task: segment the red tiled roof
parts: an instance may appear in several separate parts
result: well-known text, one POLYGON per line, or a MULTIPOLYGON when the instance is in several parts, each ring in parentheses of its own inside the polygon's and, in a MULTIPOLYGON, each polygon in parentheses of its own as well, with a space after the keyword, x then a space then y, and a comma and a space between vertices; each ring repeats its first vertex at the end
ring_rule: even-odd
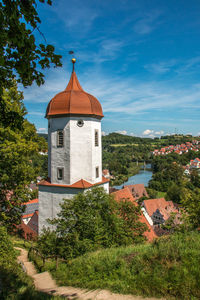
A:
POLYGON ((132 202, 137 205, 133 196, 129 189, 126 187, 125 187, 122 189, 112 193, 113 194, 115 199, 118 201, 122 200, 123 199, 127 199, 131 201, 132 202))
POLYGON ((97 186, 104 183, 109 182, 109 179, 107 179, 104 177, 102 177, 102 181, 94 184, 92 184, 82 179, 76 182, 71 185, 54 184, 51 183, 49 179, 45 180, 43 180, 39 183, 38 184, 38 185, 51 186, 63 187, 83 189, 89 188, 93 186, 97 186))
POLYGON ((38 203, 38 199, 32 199, 34 200, 30 200, 27 202, 22 203, 22 205, 26 205, 34 203, 38 203))
POLYGON ((28 218, 33 216, 34 213, 29 213, 31 214, 22 215, 22 219, 28 218))
POLYGON ((153 242, 153 239, 157 238, 157 236, 154 231, 152 227, 151 227, 149 223, 143 214, 139 217, 139 221, 140 219, 141 223, 145 223, 147 225, 148 229, 148 231, 144 232, 144 236, 148 239, 147 240, 151 242, 152 240, 153 242))
MULTIPOLYGON (((129 188, 127 187, 125 187, 122 189, 112 193, 117 201, 119 201, 123 199, 127 199, 129 200, 137 206, 138 206, 138 204, 132 194, 129 188)), ((152 241, 153 239, 157 237, 152 228, 142 213, 139 217, 139 219, 141 223, 145 223, 147 225, 148 229, 144 234, 148 241, 152 241)))
POLYGON ((156 199, 152 199, 144 200, 143 202, 146 210, 150 217, 151 217, 156 210, 159 209, 160 212, 163 216, 164 220, 167 220, 170 216, 171 212, 177 212, 178 214, 178 211, 173 202, 171 201, 167 201, 163 198, 160 198, 156 199))
POLYGON ((69 82, 66 89, 62 92, 58 93, 49 103, 46 112, 46 119, 54 116, 63 115, 82 115, 93 116, 101 118, 103 117, 102 107, 98 100, 93 96, 85 92, 82 88, 80 84, 76 75, 75 71, 73 71, 69 82))
POLYGON ((148 197, 148 196, 147 192, 144 186, 144 184, 136 184, 134 185, 128 185, 124 186, 127 187, 131 192, 136 199, 138 199, 144 196, 148 197))

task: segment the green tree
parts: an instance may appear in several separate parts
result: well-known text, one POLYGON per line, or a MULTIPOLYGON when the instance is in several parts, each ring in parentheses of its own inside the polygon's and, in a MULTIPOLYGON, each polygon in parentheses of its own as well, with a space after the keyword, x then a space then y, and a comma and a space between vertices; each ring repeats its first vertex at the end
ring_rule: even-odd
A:
POLYGON ((200 189, 198 188, 197 188, 192 191, 188 189, 187 191, 187 195, 182 199, 181 203, 183 207, 184 211, 184 219, 183 217, 184 225, 185 225, 184 228, 189 229, 199 228, 200 224, 200 189))
POLYGON ((184 186, 180 185, 177 185, 177 184, 173 182, 171 186, 168 188, 166 198, 167 201, 171 200, 172 201, 176 203, 180 204, 183 198, 184 199, 187 195, 187 190, 184 186))
POLYGON ((78 256, 84 254, 85 252, 92 251, 102 248, 106 248, 114 246, 127 245, 144 240, 143 234, 147 227, 139 222, 139 218, 140 212, 139 208, 129 201, 124 201, 116 202, 111 195, 105 193, 105 191, 101 188, 95 188, 90 191, 76 195, 74 198, 69 200, 65 199, 61 206, 61 211, 58 215, 58 218, 49 223, 56 225, 56 230, 57 236, 62 238, 64 247, 62 252, 65 258, 69 258, 78 256))
POLYGON ((200 188, 200 175, 197 170, 192 170, 190 178, 191 179, 191 183, 195 186, 194 187, 200 188))
MULTIPOLYGON (((0 18, 1 22, 0 43, 0 95, 2 95, 2 88, 9 88, 12 84, 12 80, 15 78, 25 86, 31 85, 34 81, 39 85, 44 84, 44 75, 41 71, 41 69, 49 68, 51 64, 55 66, 61 66, 60 55, 55 54, 53 46, 46 44, 45 36, 40 32, 39 25, 41 22, 37 10, 37 0, 2 0, 0 3, 0 18), (45 41, 45 44, 39 43, 35 38, 34 34, 35 30, 39 32, 45 41)), ((42 3, 52 4, 52 0, 38 0, 42 3)), ((0 113, 2 114, 6 108, 1 103, 0 108, 0 113)))
POLYGON ((37 173, 37 169, 34 170, 30 157, 38 152, 38 138, 35 127, 25 119, 26 111, 23 102, 23 97, 22 93, 17 91, 17 85, 13 81, 13 85, 10 89, 4 90, 2 99, 6 112, 6 116, 0 116, 0 182, 1 180, 0 189, 0 223, 4 223, 8 226, 19 223, 21 213, 23 208, 21 204, 23 201, 27 201, 29 196, 29 191, 27 187, 30 182, 36 178, 37 173))

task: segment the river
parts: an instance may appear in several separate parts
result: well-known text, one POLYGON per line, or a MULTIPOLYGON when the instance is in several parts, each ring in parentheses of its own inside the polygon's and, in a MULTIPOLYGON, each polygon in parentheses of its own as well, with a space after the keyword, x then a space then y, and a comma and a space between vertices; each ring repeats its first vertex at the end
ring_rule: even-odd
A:
MULTIPOLYGON (((152 176, 152 172, 148 170, 141 169, 138 174, 137 174, 133 176, 129 177, 128 181, 127 181, 122 184, 118 186, 114 186, 114 188, 121 189, 123 186, 124 185, 141 184, 144 184, 145 187, 148 186, 148 182, 151 180, 152 176)), ((150 165, 146 165, 147 168, 149 168, 152 166, 150 165)))

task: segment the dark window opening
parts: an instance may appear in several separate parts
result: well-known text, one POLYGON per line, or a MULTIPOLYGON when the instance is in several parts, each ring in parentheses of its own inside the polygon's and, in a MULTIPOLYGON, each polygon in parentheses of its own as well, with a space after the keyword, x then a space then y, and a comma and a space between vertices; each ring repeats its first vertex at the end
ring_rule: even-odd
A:
POLYGON ((100 177, 99 176, 99 167, 96 167, 96 178, 100 177))
POLYGON ((58 168, 57 171, 57 176, 58 180, 62 180, 63 178, 64 169, 62 168, 58 168))

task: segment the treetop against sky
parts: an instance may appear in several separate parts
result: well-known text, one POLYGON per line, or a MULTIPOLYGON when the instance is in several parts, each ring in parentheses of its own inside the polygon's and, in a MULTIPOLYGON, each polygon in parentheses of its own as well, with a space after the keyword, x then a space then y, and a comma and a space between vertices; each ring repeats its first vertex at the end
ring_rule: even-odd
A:
MULTIPOLYGON (((47 122, 44 117, 47 104, 55 94, 65 89, 70 77, 72 67, 71 65, 69 51, 73 50, 77 59, 76 72, 83 89, 92 94, 101 102, 105 116, 102 122, 103 131, 107 133, 115 131, 127 134, 152 137, 170 133, 191 133, 195 135, 200 134, 200 124, 199 120, 200 110, 200 25, 199 17, 200 13, 200 0, 165 0, 161 1, 135 0, 112 0, 108 1, 76 0, 72 2, 68 0, 53 1, 52 6, 38 3, 37 9, 42 22, 38 28, 44 35, 48 43, 54 45, 57 53, 63 55, 63 68, 49 69, 45 71, 46 81, 43 86, 38 87, 34 84, 24 90, 25 105, 28 111, 28 119, 35 124, 39 132, 47 132, 47 122)), ((35 36, 44 44, 44 38, 36 31, 35 36)))

